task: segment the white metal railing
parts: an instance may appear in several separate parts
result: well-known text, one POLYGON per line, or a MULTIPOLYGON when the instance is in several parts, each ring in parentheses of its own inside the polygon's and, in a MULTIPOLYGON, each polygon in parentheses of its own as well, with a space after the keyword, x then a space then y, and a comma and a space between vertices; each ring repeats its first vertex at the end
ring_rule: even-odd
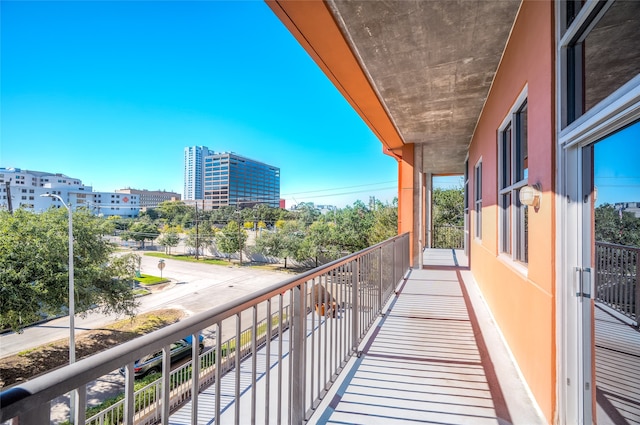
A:
MULTIPOLYGON (((220 366, 222 375, 232 369, 236 346, 240 346, 240 358, 246 358, 251 352, 251 327, 242 332, 240 339, 241 343, 237 345, 235 337, 229 339, 221 344, 221 358, 216 363, 214 350, 209 350, 199 355, 200 365, 200 389, 205 388, 214 382, 216 368, 220 366)), ((134 422, 141 425, 154 424, 161 420, 160 413, 160 398, 162 381, 160 378, 140 389, 134 392, 134 422)), ((171 410, 175 410, 191 399, 191 388, 192 360, 188 362, 171 371, 170 385, 171 391, 170 402, 171 410)), ((124 399, 118 401, 85 420, 87 425, 95 425, 118 424, 123 423, 124 399)), ((283 311, 283 323, 279 323, 279 313, 273 314, 271 318, 271 337, 277 336, 280 331, 288 329, 288 307, 284 306, 283 311)), ((258 323, 258 347, 266 345, 268 320, 265 319, 258 323)))
POLYGON ((603 303, 624 315, 636 321, 636 327, 640 327, 640 247, 626 246, 602 242, 595 242, 596 255, 595 264, 596 271, 595 282, 596 290, 595 299, 603 303))
MULTIPOLYGON (((21 424, 46 424, 50 422, 51 400, 76 390, 76 405, 73 414, 75 424, 86 424, 87 384, 125 365, 125 388, 122 403, 107 420, 106 415, 92 423, 168 423, 169 416, 183 414, 185 403, 190 403, 187 423, 197 424, 199 416, 206 415, 209 422, 220 424, 224 413, 235 423, 281 423, 300 424, 308 419, 357 347, 409 269, 409 236, 404 234, 229 303, 190 317, 179 322, 0 392, 0 421, 14 419, 21 424), (170 344, 188 335, 198 342, 200 333, 216 333, 216 344, 195 363, 170 373, 170 344), (134 362, 146 354, 163 351, 162 378, 134 395, 134 362), (231 328, 235 330, 235 347, 225 346, 220 336, 231 328), (262 332, 261 322, 269 317, 277 319, 262 332), (248 331, 242 332, 244 322, 248 331)), ((198 358, 199 344, 193 343, 192 358, 198 358)))

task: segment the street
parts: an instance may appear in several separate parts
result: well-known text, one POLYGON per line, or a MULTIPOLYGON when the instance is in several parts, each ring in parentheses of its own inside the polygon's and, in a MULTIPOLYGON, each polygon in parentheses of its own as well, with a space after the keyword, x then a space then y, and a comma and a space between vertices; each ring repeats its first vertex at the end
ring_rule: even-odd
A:
MULTIPOLYGON (((289 278, 287 274, 255 269, 218 266, 165 259, 166 266, 162 275, 172 280, 172 284, 167 289, 140 298, 139 314, 163 308, 174 308, 183 310, 186 315, 192 315, 226 303, 245 295, 289 278)), ((69 317, 64 317, 27 328, 22 334, 8 333, 0 336, 0 358, 4 357, 69 336, 69 317)), ((77 314, 75 323, 76 337, 84 331, 95 329, 123 318, 114 316, 106 316, 93 312, 82 318, 77 314)), ((158 258, 142 256, 141 271, 146 274, 159 275, 158 258)))
MULTIPOLYGON (((193 315, 234 300, 242 296, 285 280, 291 276, 281 273, 255 269, 218 266, 165 259, 164 277, 171 279, 171 283, 165 289, 140 298, 138 314, 164 308, 182 309, 186 315, 193 315)), ((0 358, 4 357, 60 339, 69 337, 69 317, 64 317, 24 329, 22 334, 8 333, 0 336, 0 358)), ((87 401, 90 406, 97 405, 103 400, 115 396, 124 389, 123 377, 115 371, 87 385, 87 401)), ((84 331, 95 329, 121 319, 123 317, 105 316, 94 312, 83 318, 77 315, 75 320, 76 337, 84 331)), ((51 423, 58 423, 67 419, 69 411, 69 397, 62 397, 52 402, 51 423)), ((159 275, 161 271, 157 268, 158 258, 141 256, 141 273, 159 275)), ((235 319, 231 318, 223 322, 221 339, 224 341, 235 336, 235 319)), ((215 336, 211 330, 203 330, 206 348, 211 348, 215 336)), ((251 321, 249 311, 242 315, 242 328, 249 328, 251 321)), ((266 316, 265 307, 261 306, 258 310, 259 320, 266 316)), ((277 303, 273 303, 272 312, 277 311, 277 303)))

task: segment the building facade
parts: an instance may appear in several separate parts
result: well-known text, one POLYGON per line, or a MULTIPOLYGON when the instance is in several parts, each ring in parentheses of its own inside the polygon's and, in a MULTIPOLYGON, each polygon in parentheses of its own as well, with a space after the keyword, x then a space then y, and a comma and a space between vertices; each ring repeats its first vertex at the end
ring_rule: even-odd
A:
POLYGON ((223 153, 217 153, 204 146, 185 147, 184 155, 184 201, 199 200, 205 209, 214 209, 223 206, 236 206, 240 207, 258 204, 266 204, 275 208, 280 207, 280 169, 276 167, 229 152, 223 153))
MULTIPOLYGON (((609 203, 621 205, 638 197, 637 163, 640 122, 640 2, 615 0, 597 1, 486 1, 461 4, 457 2, 342 2, 267 0, 268 4, 381 141, 384 151, 398 160, 399 232, 410 234, 413 267, 422 268, 422 252, 430 240, 432 176, 464 174, 466 194, 465 244, 472 274, 533 397, 548 423, 573 424, 612 423, 602 416, 613 392, 604 393, 598 383, 607 366, 597 361, 599 350, 595 340, 601 329, 595 315, 607 310, 603 302, 596 301, 597 248, 595 215, 603 198, 615 195, 609 203)), ((640 405, 640 396, 619 377, 624 403, 640 405)), ((621 352, 634 349, 620 341, 621 352)))
POLYGON ((147 208, 154 208, 163 202, 168 201, 177 201, 181 200, 181 196, 179 193, 167 191, 153 191, 127 188, 116 190, 116 193, 136 194, 139 197, 140 207, 143 211, 147 208))
POLYGON ((275 208, 280 206, 280 169, 276 167, 232 153, 214 153, 204 157, 204 197, 205 203, 213 208, 224 206, 236 206, 240 208, 260 204, 265 204, 275 208))
POLYGON ((204 146, 192 146, 184 148, 184 187, 183 192, 185 200, 194 200, 203 199, 203 182, 204 158, 210 154, 210 152, 208 148, 204 146))
POLYGON ((60 208, 64 207, 58 198, 41 196, 47 194, 54 194, 59 196, 74 210, 80 207, 86 207, 96 215, 130 218, 137 217, 140 210, 139 197, 135 194, 131 194, 112 192, 94 192, 91 186, 85 186, 80 179, 70 177, 63 174, 19 169, 20 168, 0 168, 0 209, 15 210, 21 208, 36 212, 41 212, 52 207, 60 208))

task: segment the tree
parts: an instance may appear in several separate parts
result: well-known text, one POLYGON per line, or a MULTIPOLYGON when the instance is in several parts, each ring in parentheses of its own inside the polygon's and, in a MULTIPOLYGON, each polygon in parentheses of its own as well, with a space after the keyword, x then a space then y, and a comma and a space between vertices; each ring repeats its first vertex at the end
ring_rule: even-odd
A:
POLYGON ((284 267, 287 268, 287 258, 293 258, 300 261, 310 257, 309 252, 305 250, 303 243, 305 236, 301 226, 298 222, 290 221, 285 221, 282 225, 273 232, 264 232, 256 241, 256 250, 266 255, 284 259, 284 267))
POLYGON ((309 256, 315 258, 317 267, 318 263, 318 257, 322 256, 330 258, 335 258, 339 257, 340 249, 335 242, 336 241, 335 228, 336 227, 334 223, 323 220, 319 220, 312 223, 309 227, 305 238, 303 242, 303 250, 307 252, 309 256))
POLYGON ((240 252, 246 241, 247 237, 246 231, 240 228, 239 224, 235 221, 230 221, 227 225, 216 234, 216 242, 219 250, 224 253, 230 254, 234 252, 240 252))
POLYGON ((195 209, 187 205, 181 201, 164 201, 158 205, 155 211, 159 217, 161 219, 168 224, 173 226, 178 225, 189 227, 195 216, 195 209))
POLYGON ((297 215, 299 221, 303 223, 307 226, 311 225, 312 223, 316 221, 321 214, 320 210, 315 207, 313 203, 307 203, 303 202, 298 204, 295 211, 297 215))
POLYGON ((179 243, 180 239, 179 234, 173 230, 169 230, 162 233, 158 239, 158 244, 165 248, 165 253, 170 254, 172 247, 176 247, 179 243))
MULTIPOLYGON (((12 215, 5 211, 0 211, 0 327, 18 331, 23 327, 40 319, 42 314, 64 314, 68 306, 68 221, 66 209, 53 209, 37 214, 20 209, 12 215)), ((75 310, 81 314, 97 306, 105 314, 134 314, 137 303, 131 291, 131 283, 137 267, 136 255, 113 256, 116 247, 101 236, 102 219, 82 210, 73 213, 75 310)))
POLYGON ((127 240, 129 239, 141 242, 141 248, 144 249, 146 240, 152 240, 156 239, 159 235, 158 227, 153 223, 146 220, 137 221, 131 225, 128 231, 124 232, 123 239, 127 240))
POLYGON ((373 216, 371 212, 362 201, 356 201, 354 204, 336 212, 333 217, 336 222, 336 242, 341 251, 355 252, 366 248, 370 245, 368 239, 373 223, 373 216))
POLYGON ((383 204, 379 201, 375 201, 375 209, 373 212, 373 225, 368 239, 370 245, 374 245, 397 235, 398 223, 398 215, 397 198, 395 198, 392 204, 383 204))
POLYGON ((464 192, 462 188, 450 189, 438 189, 433 190, 433 213, 432 218, 433 232, 431 238, 431 246, 435 248, 446 248, 461 247, 464 239, 464 192))
POLYGON ((433 216, 432 220, 434 226, 440 226, 444 225, 455 226, 464 226, 464 191, 462 188, 452 189, 443 189, 437 188, 433 190, 433 216))
POLYGON ((640 246, 640 218, 636 218, 633 213, 617 209, 612 204, 603 204, 595 209, 595 237, 596 241, 631 246, 640 246))
POLYGON ((190 229, 186 232, 187 237, 185 242, 186 246, 193 248, 199 253, 208 247, 215 246, 215 232, 211 226, 207 223, 197 227, 199 228, 194 227, 190 229))

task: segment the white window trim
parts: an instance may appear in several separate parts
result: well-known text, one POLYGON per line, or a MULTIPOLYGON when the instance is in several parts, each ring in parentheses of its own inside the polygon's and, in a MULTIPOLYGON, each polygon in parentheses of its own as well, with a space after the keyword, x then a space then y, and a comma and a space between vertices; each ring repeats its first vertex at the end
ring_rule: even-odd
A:
MULTIPOLYGON (((510 110, 503 120, 498 129, 497 146, 498 159, 497 164, 498 168, 497 179, 498 231, 498 255, 506 261, 510 261, 515 269, 526 275, 528 271, 528 264, 516 259, 516 250, 517 234, 512 230, 517 218, 517 212, 515 208, 510 208, 510 233, 509 235, 511 247, 510 252, 505 252, 503 245, 503 238, 504 220, 501 210, 501 199, 503 194, 511 193, 511 205, 515 204, 513 193, 528 184, 528 178, 524 178, 502 189, 501 184, 503 166, 502 159, 502 135, 507 128, 511 125, 512 137, 515 137, 515 123, 516 117, 524 103, 528 101, 528 85, 525 86, 512 105, 510 110)), ((513 157, 514 153, 512 151, 510 160, 511 164, 510 170, 513 173, 515 169, 513 162, 513 157)))
POLYGON ((482 172, 483 174, 482 165, 482 157, 480 157, 474 166, 473 173, 473 201, 474 223, 474 238, 477 242, 482 240, 482 212, 483 208, 482 204, 483 200, 482 193, 482 180, 478 186, 477 177, 477 173, 478 167, 480 171, 481 181, 482 179, 482 172), (477 206, 479 202, 480 206, 480 213, 478 214, 477 206), (480 195, 478 200, 478 195, 480 195))

